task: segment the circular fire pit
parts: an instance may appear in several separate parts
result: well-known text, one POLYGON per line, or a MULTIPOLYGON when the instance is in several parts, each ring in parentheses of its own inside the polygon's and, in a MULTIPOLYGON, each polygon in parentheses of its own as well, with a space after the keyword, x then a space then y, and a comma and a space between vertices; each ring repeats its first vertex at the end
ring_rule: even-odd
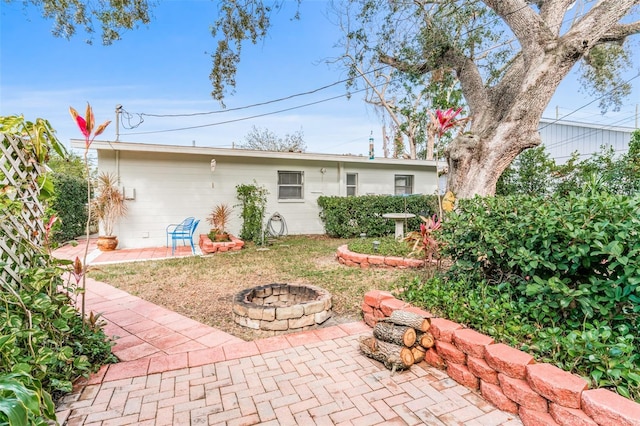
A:
POLYGON ((324 289, 312 285, 283 284, 275 283, 244 290, 236 294, 233 305, 233 317, 235 322, 242 326, 258 330, 263 330, 279 334, 310 329, 319 325, 332 316, 332 309, 331 295, 324 289))

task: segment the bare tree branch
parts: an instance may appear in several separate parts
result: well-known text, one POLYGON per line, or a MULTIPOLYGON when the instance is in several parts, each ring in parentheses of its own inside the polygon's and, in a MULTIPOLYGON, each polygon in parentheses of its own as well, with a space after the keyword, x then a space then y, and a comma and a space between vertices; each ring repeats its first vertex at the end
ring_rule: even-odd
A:
MULTIPOLYGON (((634 5, 638 4, 638 0, 600 0, 584 17, 574 24, 572 28, 565 34, 561 38, 566 45, 572 44, 574 48, 579 46, 581 50, 585 51, 600 41, 602 37, 609 33, 611 28, 625 28, 619 22, 622 18, 628 14, 630 10, 634 5)), ((631 34, 638 32, 635 29, 631 34)))
POLYGON ((623 41, 627 37, 636 34, 640 33, 640 21, 636 21, 636 22, 628 24, 621 24, 613 27, 600 38, 598 42, 602 43, 623 41))
POLYGON ((529 6, 525 0, 483 0, 484 3, 498 14, 511 29, 516 37, 519 41, 526 60, 528 55, 538 55, 543 44, 553 39, 555 35, 551 32, 539 15, 529 6))
POLYGON ((542 20, 553 34, 557 36, 560 34, 561 27, 568 8, 572 4, 577 0, 548 0, 546 1, 540 1, 538 5, 540 9, 540 16, 542 20))

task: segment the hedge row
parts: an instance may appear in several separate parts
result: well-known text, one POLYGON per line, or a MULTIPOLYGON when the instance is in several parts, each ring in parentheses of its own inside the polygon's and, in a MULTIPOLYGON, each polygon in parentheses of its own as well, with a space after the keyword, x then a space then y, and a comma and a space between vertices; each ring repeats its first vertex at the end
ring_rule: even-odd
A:
POLYGON ((381 217, 386 213, 413 213, 417 217, 407 220, 406 231, 418 230, 421 222, 419 215, 427 216, 438 212, 438 201, 436 195, 415 195, 405 196, 373 195, 352 197, 322 196, 318 198, 318 204, 321 208, 320 217, 324 223, 326 234, 332 237, 343 238, 350 238, 358 236, 363 233, 370 237, 380 237, 394 233, 394 221, 381 217))

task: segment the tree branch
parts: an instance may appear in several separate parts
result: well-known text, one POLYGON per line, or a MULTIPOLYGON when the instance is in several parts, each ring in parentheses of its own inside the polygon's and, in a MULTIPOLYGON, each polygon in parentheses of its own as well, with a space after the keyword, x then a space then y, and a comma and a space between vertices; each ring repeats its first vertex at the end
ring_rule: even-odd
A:
POLYGON ((559 35, 563 20, 569 6, 576 0, 554 0, 550 1, 540 1, 538 5, 540 8, 540 16, 542 20, 553 34, 557 36, 559 35))
POLYGON ((613 27, 598 40, 599 43, 616 42, 622 41, 628 36, 640 33, 640 21, 628 24, 621 24, 613 27))
POLYGON ((528 55, 539 55, 541 47, 545 45, 555 37, 542 20, 540 16, 529 6, 525 0, 481 0, 490 8, 510 27, 522 47, 522 51, 525 56, 525 60, 528 55))
POLYGON ((468 58, 455 48, 450 46, 442 55, 430 61, 418 65, 410 64, 387 55, 381 55, 380 62, 388 65, 400 71, 424 74, 428 73, 440 68, 449 68, 454 69, 459 80, 468 105, 472 114, 489 107, 489 102, 488 93, 483 80, 476 63, 472 59, 468 58))
POLYGON ((603 42, 602 38, 607 34, 618 35, 611 41, 618 41, 631 34, 637 33, 639 30, 636 23, 632 24, 617 24, 622 18, 628 14, 631 8, 639 3, 638 0, 601 0, 561 38, 564 42, 572 44, 581 43, 582 50, 586 51, 598 42, 603 42), (611 28, 618 29, 619 34, 612 34, 611 28), (627 34, 626 31, 632 31, 627 34))

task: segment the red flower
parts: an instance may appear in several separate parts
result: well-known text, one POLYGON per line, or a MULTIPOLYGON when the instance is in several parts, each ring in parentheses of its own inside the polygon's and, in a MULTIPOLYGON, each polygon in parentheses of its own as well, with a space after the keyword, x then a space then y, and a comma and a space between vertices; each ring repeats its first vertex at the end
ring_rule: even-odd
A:
POLYGON ((462 106, 455 111, 454 108, 450 108, 446 111, 438 110, 434 113, 436 114, 431 113, 431 118, 432 124, 436 129, 439 137, 441 137, 449 130, 454 127, 464 124, 468 119, 461 119, 455 120, 455 118, 462 110, 462 106))

